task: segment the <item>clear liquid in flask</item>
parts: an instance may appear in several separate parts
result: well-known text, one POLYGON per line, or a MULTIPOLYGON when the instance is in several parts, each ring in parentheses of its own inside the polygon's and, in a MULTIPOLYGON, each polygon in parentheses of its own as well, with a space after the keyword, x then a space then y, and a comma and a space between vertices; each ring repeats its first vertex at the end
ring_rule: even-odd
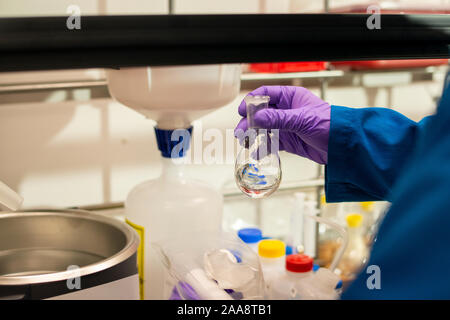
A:
POLYGON ((236 170, 236 181, 238 186, 240 190, 248 196, 252 198, 262 198, 268 196, 278 189, 278 187, 281 181, 281 176, 280 172, 277 168, 269 167, 266 168, 262 167, 258 168, 256 164, 248 163, 243 165, 236 170))

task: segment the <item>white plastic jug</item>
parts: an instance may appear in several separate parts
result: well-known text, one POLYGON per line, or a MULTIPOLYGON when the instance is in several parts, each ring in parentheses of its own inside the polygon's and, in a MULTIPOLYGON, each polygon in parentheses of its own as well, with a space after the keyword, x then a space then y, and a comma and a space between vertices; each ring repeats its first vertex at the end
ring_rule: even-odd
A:
POLYGON ((138 255, 138 263, 141 285, 141 298, 150 299, 164 299, 164 267, 159 259, 156 251, 152 249, 152 245, 177 240, 182 241, 193 234, 205 232, 210 233, 219 233, 221 229, 223 204, 222 195, 216 190, 203 182, 188 178, 184 173, 184 165, 175 163, 172 158, 162 157, 163 169, 161 176, 155 179, 144 182, 135 187, 128 195, 125 204, 127 222, 141 235, 141 245, 138 255))

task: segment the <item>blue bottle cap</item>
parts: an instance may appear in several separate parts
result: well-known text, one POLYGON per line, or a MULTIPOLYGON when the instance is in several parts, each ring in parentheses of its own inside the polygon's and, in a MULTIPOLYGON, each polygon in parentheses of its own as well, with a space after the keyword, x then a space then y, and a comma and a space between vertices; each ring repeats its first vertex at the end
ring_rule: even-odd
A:
POLYGON ((259 242, 262 238, 262 233, 260 229, 256 228, 243 228, 238 231, 238 235, 241 239, 243 241, 246 243, 255 243, 259 242))
POLYGON ((317 271, 320 267, 319 265, 315 264, 313 266, 313 272, 317 271))
POLYGON ((294 253, 293 250, 292 246, 287 245, 286 248, 286 255, 290 255, 294 253))
POLYGON ((342 288, 343 282, 344 281, 340 280, 339 281, 337 284, 335 289, 339 289, 342 288))
POLYGON ((161 155, 166 158, 179 158, 184 156, 189 148, 191 137, 192 131, 192 127, 185 129, 165 130, 155 127, 155 132, 158 148, 161 152, 161 155))

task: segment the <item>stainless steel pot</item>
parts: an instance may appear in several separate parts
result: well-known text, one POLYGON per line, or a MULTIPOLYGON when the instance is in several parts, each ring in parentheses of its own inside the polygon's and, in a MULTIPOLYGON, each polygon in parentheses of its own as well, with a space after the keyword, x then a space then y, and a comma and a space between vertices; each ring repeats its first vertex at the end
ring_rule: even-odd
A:
POLYGON ((135 231, 124 223, 116 219, 80 210, 58 211, 44 211, 0 213, 0 298, 17 299, 38 299, 60 297, 70 299, 87 298, 102 299, 139 298, 139 289, 136 261, 136 254, 139 243, 139 238, 135 231))

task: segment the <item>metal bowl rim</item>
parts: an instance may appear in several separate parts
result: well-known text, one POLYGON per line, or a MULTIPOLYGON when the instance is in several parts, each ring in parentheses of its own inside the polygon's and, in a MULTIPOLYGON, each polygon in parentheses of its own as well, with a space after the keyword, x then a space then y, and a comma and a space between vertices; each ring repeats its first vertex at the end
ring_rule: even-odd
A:
POLYGON ((49 209, 43 210, 44 209, 16 212, 10 212, 0 213, 0 219, 15 217, 38 216, 62 216, 86 219, 108 224, 122 232, 126 238, 126 244, 119 252, 105 259, 89 265, 84 266, 79 269, 63 271, 48 274, 20 276, 0 276, 0 286, 5 285, 21 285, 41 283, 51 282, 65 280, 77 277, 80 277, 105 270, 126 260, 136 252, 139 245, 140 240, 135 230, 125 223, 114 218, 83 210, 63 210, 49 209))

